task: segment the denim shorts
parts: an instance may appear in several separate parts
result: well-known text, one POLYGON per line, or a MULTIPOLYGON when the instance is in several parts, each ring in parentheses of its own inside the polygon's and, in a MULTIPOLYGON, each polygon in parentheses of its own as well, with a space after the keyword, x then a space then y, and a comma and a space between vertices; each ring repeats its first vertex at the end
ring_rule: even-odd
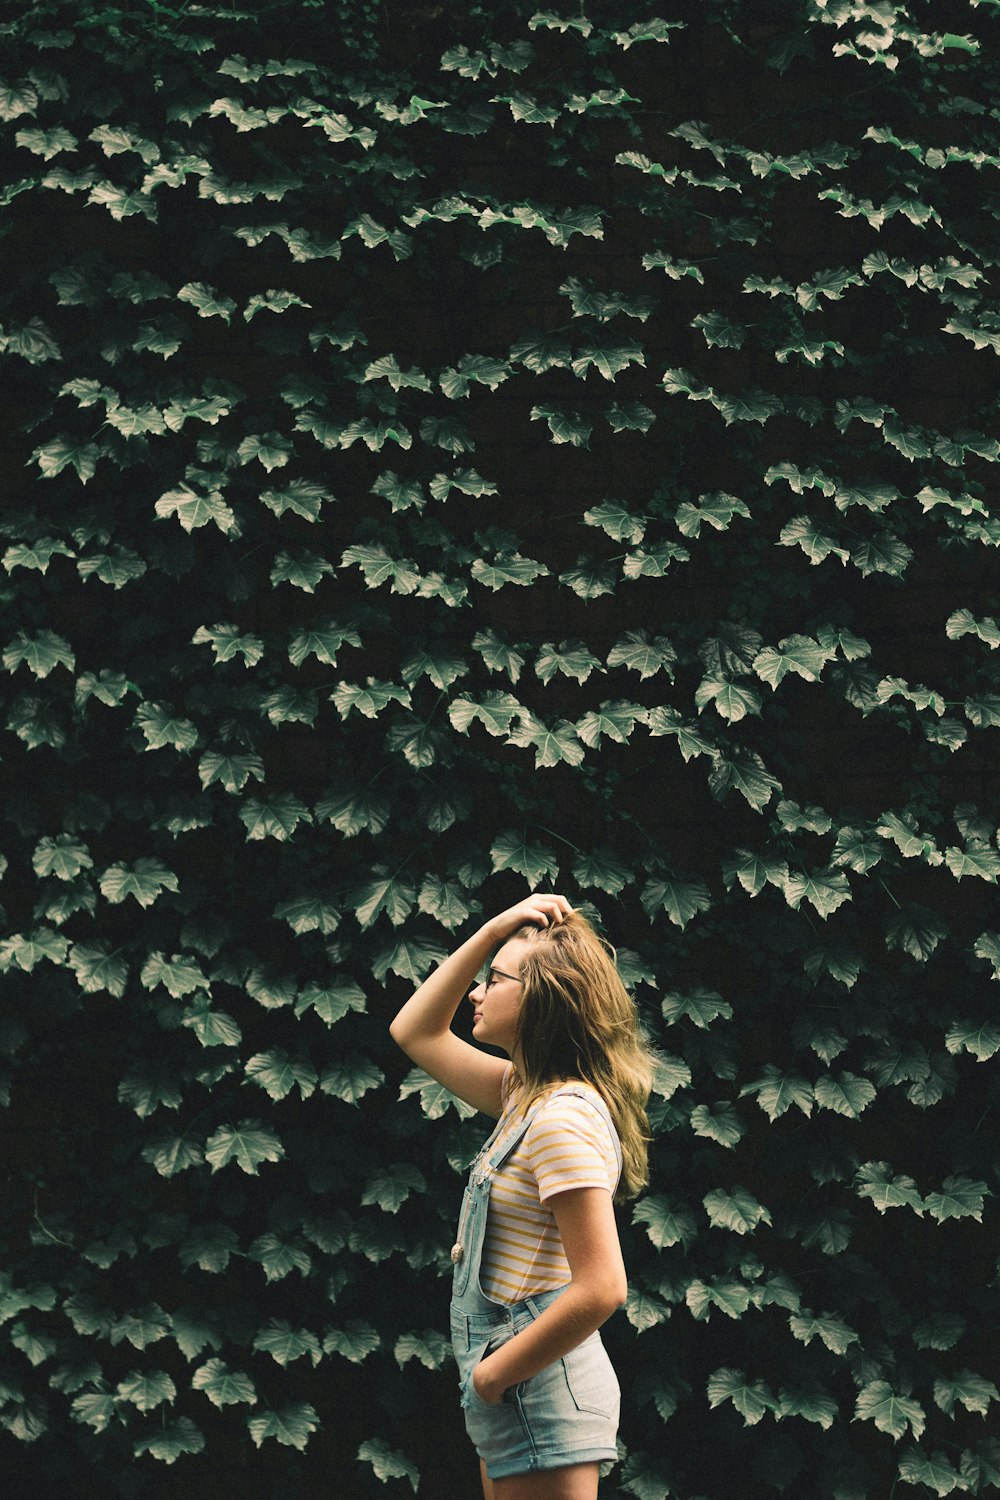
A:
POLYGON ((500 1403, 491 1405, 478 1397, 471 1376, 478 1362, 528 1325, 562 1288, 509 1305, 496 1304, 496 1312, 469 1313, 452 1309, 452 1339, 459 1372, 461 1396, 467 1431, 491 1479, 588 1462, 611 1464, 618 1458, 616 1440, 621 1396, 617 1379, 598 1332, 528 1380, 509 1388, 500 1403))

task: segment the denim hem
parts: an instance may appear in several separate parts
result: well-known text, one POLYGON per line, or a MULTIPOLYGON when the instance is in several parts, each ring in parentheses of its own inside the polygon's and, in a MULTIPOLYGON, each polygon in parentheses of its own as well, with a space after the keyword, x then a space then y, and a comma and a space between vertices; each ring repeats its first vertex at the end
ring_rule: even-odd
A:
POLYGON ((592 1462, 617 1462, 620 1456, 617 1447, 601 1447, 567 1452, 545 1452, 536 1454, 532 1463, 526 1465, 523 1459, 502 1460, 496 1463, 485 1462, 487 1475, 491 1480, 519 1474, 554 1469, 592 1462))

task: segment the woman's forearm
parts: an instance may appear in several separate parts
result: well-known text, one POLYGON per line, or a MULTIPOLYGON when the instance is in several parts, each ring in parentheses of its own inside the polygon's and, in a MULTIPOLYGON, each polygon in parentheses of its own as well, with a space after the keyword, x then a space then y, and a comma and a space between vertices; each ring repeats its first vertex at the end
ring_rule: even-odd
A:
POLYGON ((497 938, 493 922, 488 921, 435 969, 419 987, 396 1015, 389 1028, 391 1035, 404 1051, 414 1042, 441 1035, 449 1029, 459 1005, 496 946, 497 938))
POLYGON ((565 1292, 545 1308, 533 1322, 480 1362, 473 1374, 478 1394, 488 1401, 499 1401, 504 1391, 516 1384, 529 1379, 576 1347, 600 1327, 622 1302, 618 1285, 610 1280, 606 1283, 570 1283, 565 1292))

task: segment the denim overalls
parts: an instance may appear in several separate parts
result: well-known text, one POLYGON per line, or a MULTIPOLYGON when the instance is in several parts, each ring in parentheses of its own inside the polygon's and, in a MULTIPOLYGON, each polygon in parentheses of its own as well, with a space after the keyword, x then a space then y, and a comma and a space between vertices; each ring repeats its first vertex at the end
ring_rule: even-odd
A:
MULTIPOLYGON (((471 1373, 482 1358, 531 1323, 540 1312, 565 1291, 569 1283, 508 1305, 487 1296, 480 1285, 480 1268, 486 1232, 491 1178, 518 1146, 539 1108, 554 1097, 551 1092, 528 1112, 509 1136, 495 1144, 507 1120, 503 1115, 473 1163, 462 1206, 457 1240, 453 1249, 454 1277, 451 1310, 451 1329, 467 1431, 491 1478, 591 1461, 612 1462, 617 1458, 616 1436, 620 1401, 618 1382, 598 1332, 530 1379, 508 1389, 499 1405, 488 1404, 477 1395, 471 1373)), ((602 1115, 609 1128, 621 1170, 621 1149, 605 1102, 591 1090, 568 1084, 558 1089, 558 1096, 577 1096, 602 1115)))

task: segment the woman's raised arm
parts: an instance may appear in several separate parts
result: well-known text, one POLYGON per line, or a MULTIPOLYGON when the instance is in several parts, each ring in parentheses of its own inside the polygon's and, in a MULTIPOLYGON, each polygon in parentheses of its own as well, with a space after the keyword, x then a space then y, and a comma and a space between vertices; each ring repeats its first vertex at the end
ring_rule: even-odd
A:
POLYGON ((411 1060, 450 1091, 477 1109, 497 1118, 501 1112, 501 1084, 507 1064, 501 1059, 458 1037, 450 1028, 459 1005, 500 943, 520 927, 531 923, 544 928, 551 921, 559 921, 572 908, 563 896, 534 895, 490 919, 432 972, 399 1011, 389 1027, 390 1034, 411 1060))

